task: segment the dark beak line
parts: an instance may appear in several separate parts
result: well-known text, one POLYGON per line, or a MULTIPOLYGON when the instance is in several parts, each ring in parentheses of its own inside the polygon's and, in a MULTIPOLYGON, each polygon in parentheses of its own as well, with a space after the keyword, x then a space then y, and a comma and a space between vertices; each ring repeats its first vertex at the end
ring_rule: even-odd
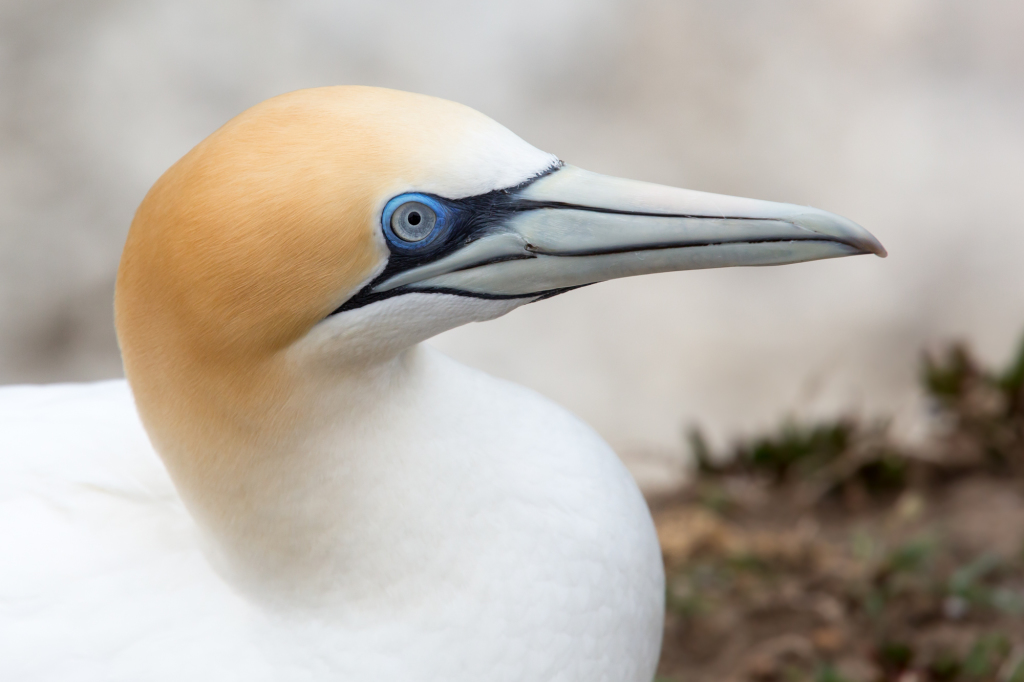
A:
MULTIPOLYGON (((569 210, 606 214, 661 218, 690 219, 706 219, 740 221, 775 221, 801 227, 795 223, 780 217, 744 216, 647 212, 590 206, 558 201, 542 201, 518 198, 512 206, 512 212, 521 213, 542 209, 569 210)), ((865 248, 865 245, 840 239, 835 237, 823 238, 825 236, 807 229, 809 236, 805 239, 780 239, 746 240, 729 243, 746 244, 773 243, 789 241, 831 241, 845 244, 864 254, 873 253, 883 258, 887 256, 885 250, 877 251, 865 248)), ((621 250, 565 251, 556 253, 535 251, 553 256, 582 256, 629 252, 638 249, 632 248, 625 248, 621 250)), ((723 242, 709 241, 700 243, 680 244, 669 243, 646 245, 641 250, 711 246, 723 242)), ((527 250, 535 250, 528 243, 527 250)), ((517 258, 507 258, 512 261, 517 258)))
POLYGON ((553 209, 576 210, 589 212, 622 215, 630 215, 646 217, 703 219, 711 218, 729 220, 767 220, 763 217, 737 216, 712 216, 700 214, 684 214, 634 211, 582 205, 563 202, 549 201, 541 201, 526 199, 519 199, 514 206, 515 212, 523 212, 544 209, 553 209))
MULTIPOLYGON (((699 248, 726 244, 735 245, 748 245, 791 242, 809 242, 836 243, 836 240, 823 238, 817 236, 804 239, 783 238, 777 239, 746 240, 725 242, 709 240, 701 242, 693 242, 685 244, 669 243, 646 244, 641 248, 632 248, 625 246, 618 248, 584 250, 555 252, 543 250, 529 243, 525 244, 525 249, 531 253, 503 256, 481 261, 452 269, 451 272, 465 271, 497 263, 518 260, 527 260, 541 256, 554 257, 580 257, 672 249, 682 249, 699 248)), ((843 244, 860 251, 859 246, 843 244)), ((754 218, 739 218, 752 220, 754 218)))
MULTIPOLYGON (((534 299, 538 301, 590 285, 584 284, 573 286, 544 290, 523 294, 499 294, 469 291, 447 287, 428 287, 416 288, 404 285, 382 292, 366 292, 355 302, 349 301, 333 311, 332 315, 400 295, 411 293, 442 294, 490 300, 534 299)), ((533 255, 517 255, 495 258, 471 264, 451 270, 455 272, 470 270, 501 262, 533 259, 541 256, 554 257, 581 257, 633 252, 637 250, 629 248, 572 252, 549 253, 538 250, 531 245, 526 245, 533 255)), ((642 251, 669 249, 687 249, 720 245, 724 242, 709 241, 682 245, 677 244, 645 245, 642 251)), ((747 245, 799 241, 804 243, 811 242, 834 243, 834 240, 809 238, 805 240, 781 239, 749 240, 726 243, 733 245, 747 245)), ((857 247, 846 245, 859 251, 857 247)))
POLYGON ((850 220, 814 208, 683 190, 597 175, 559 163, 519 185, 460 199, 433 198, 445 205, 449 224, 445 239, 420 251, 392 250, 382 271, 328 316, 405 293, 436 293, 487 299, 541 299, 604 279, 672 270, 696 268, 778 264, 871 253, 885 257, 885 250, 871 234, 850 220), (639 266, 621 258, 629 253, 659 252, 650 266, 639 266), (508 261, 525 261, 522 271, 500 264, 508 261), (532 292, 524 273, 529 273, 538 289, 532 292), (620 225, 638 225, 638 231, 619 230, 620 225), (758 245, 774 245, 787 245, 757 252, 758 245), (490 265, 498 269, 473 273, 490 265), (714 247, 729 247, 720 253, 714 247), (750 246, 750 252, 735 251, 750 246), (679 220, 682 230, 673 227, 679 220))

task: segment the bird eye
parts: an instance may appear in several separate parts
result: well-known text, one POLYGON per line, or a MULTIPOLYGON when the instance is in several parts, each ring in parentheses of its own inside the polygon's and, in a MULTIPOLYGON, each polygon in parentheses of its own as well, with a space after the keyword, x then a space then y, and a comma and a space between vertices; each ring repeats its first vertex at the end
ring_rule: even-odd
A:
POLYGON ((429 244, 435 243, 441 234, 445 232, 449 216, 442 201, 432 196, 418 193, 410 193, 398 196, 390 200, 385 207, 382 216, 382 225, 385 235, 392 246, 403 250, 424 248, 429 244))
POLYGON ((433 209, 422 203, 415 201, 410 201, 401 205, 393 212, 390 222, 392 230, 397 237, 409 242, 420 242, 432 233, 437 217, 433 209))

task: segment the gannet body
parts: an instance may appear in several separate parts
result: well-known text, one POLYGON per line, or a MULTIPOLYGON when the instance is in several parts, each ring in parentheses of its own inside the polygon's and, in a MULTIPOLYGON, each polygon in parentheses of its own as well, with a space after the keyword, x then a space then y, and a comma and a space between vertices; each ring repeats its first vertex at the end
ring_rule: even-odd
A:
POLYGON ((669 270, 786 263, 884 250, 862 227, 820 210, 674 189, 587 173, 539 151, 481 114, 444 100, 374 88, 344 87, 303 91, 269 100, 231 121, 174 165, 148 193, 133 221, 118 274, 115 314, 128 383, 0 389, 0 680, 533 680, 650 682, 659 656, 665 585, 658 543, 643 497, 617 457, 587 425, 537 394, 454 363, 419 343, 449 328, 502 315, 521 305, 604 279, 669 270))

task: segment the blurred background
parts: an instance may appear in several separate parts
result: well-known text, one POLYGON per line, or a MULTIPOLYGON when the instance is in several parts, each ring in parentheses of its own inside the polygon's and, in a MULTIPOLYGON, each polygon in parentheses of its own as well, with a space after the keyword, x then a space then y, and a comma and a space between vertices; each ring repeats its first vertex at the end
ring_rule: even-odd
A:
POLYGON ((845 412, 891 416, 904 439, 921 432, 925 411, 916 383, 921 349, 948 338, 967 338, 985 362, 1005 363, 1024 328, 1024 217, 1021 213, 1024 161, 1024 5, 1015 1, 895 0, 671 0, 521 0, 515 3, 374 1, 132 3, 115 1, 2 0, 0 19, 0 383, 87 380, 120 375, 111 304, 116 265, 132 214, 148 188, 169 165, 232 116, 272 95, 305 87, 352 83, 411 90, 460 101, 493 117, 538 147, 588 170, 701 190, 817 206, 852 218, 877 235, 892 255, 886 260, 863 257, 775 268, 675 273, 604 283, 518 310, 499 321, 448 331, 432 344, 461 361, 529 386, 565 405, 594 426, 620 452, 648 489, 671 485, 680 475, 688 427, 698 423, 717 444, 790 416, 818 418, 845 412))

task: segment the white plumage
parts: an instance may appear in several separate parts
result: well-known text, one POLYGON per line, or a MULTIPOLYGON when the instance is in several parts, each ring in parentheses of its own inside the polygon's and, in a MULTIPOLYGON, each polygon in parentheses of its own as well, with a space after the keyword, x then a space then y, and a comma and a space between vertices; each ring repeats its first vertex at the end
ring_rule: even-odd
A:
POLYGON ((376 527, 368 530, 381 537, 379 586, 359 585, 344 609, 271 607, 255 607, 214 571, 199 545, 201 536, 144 435, 125 382, 1 389, 0 408, 4 476, 0 483, 0 535, 5 542, 0 621, 0 678, 16 680, 299 680, 342 679, 639 680, 651 677, 660 639, 662 579, 656 539, 641 496, 617 458, 588 427, 531 391, 482 375, 423 348, 412 369, 424 389, 400 416, 432 421, 433 430, 453 429, 457 435, 432 452, 426 470, 405 459, 400 464, 403 480, 389 480, 396 522, 418 541, 409 546, 386 546, 400 540, 376 527), (485 429, 494 446, 490 452, 474 449, 467 422, 485 429), (455 539, 416 535, 441 522, 455 539), (529 436, 536 429, 545 434, 542 450, 529 436), (438 503, 425 508, 417 504, 426 496, 438 503), (553 556, 545 548, 554 544, 561 550, 553 556))
POLYGON ((0 388, 0 679, 28 681, 131 680, 284 680, 649 682, 658 663, 665 583, 657 540, 643 497, 620 461, 588 425, 531 391, 462 367, 419 343, 447 328, 500 316, 523 304, 601 279, 675 269, 780 263, 884 250, 852 222, 814 209, 697 193, 609 178, 566 167, 475 112, 440 100, 367 88, 336 88, 296 93, 269 101, 232 121, 175 165, 151 190, 134 220, 117 281, 117 322, 128 380, 94 384, 0 388), (396 233, 390 215, 414 215, 417 222, 396 233), (433 226, 420 241, 419 220, 433 226))

